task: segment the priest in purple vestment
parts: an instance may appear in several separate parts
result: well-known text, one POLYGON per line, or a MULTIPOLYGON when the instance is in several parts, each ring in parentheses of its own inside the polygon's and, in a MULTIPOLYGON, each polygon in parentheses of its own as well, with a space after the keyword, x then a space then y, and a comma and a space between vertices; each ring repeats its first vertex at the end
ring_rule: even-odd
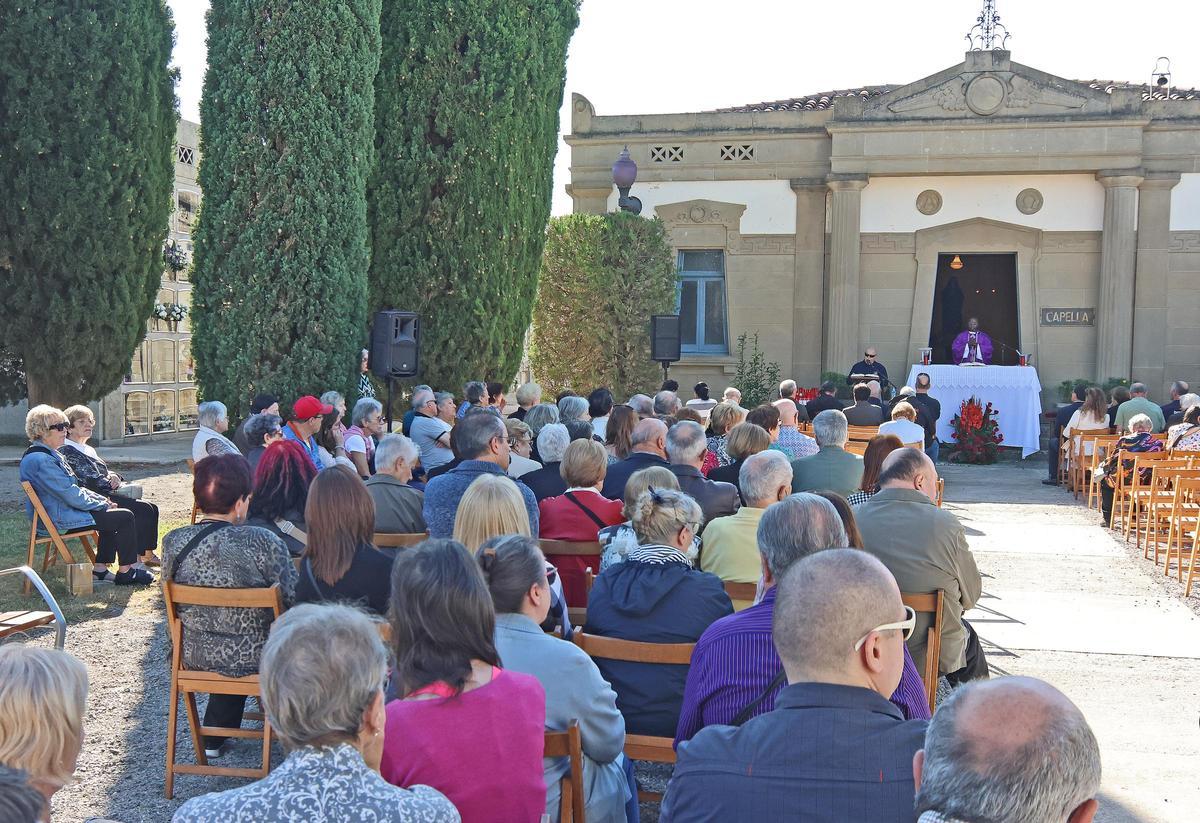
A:
POLYGON ((993 345, 989 335, 979 330, 979 322, 977 318, 970 318, 967 330, 960 333, 955 339, 951 348, 952 357, 955 364, 972 363, 991 364, 993 345))

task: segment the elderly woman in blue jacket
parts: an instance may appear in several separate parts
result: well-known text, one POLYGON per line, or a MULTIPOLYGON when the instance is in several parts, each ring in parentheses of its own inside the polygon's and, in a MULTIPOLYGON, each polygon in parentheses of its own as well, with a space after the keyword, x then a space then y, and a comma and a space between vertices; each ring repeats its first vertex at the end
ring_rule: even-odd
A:
MULTIPOLYGON (((32 485, 56 529, 63 533, 94 528, 101 534, 93 572, 95 582, 122 585, 148 585, 155 580, 144 568, 135 567, 139 552, 134 514, 101 495, 82 487, 58 450, 65 442, 70 425, 62 410, 40 404, 28 412, 25 427, 31 444, 21 459, 19 470, 20 479, 32 485), (115 576, 108 568, 115 560, 120 564, 115 576)), ((34 515, 31 503, 27 501, 27 510, 31 520, 34 515)))

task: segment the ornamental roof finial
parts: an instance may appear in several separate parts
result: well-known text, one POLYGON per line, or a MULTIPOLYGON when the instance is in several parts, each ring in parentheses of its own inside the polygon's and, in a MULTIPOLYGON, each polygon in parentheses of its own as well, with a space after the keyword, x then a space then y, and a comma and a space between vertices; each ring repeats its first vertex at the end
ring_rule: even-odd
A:
POLYGON ((976 22, 966 37, 971 51, 997 50, 1004 49, 1010 36, 1006 28, 1000 21, 1000 17, 995 8, 995 0, 984 0, 983 9, 976 22))

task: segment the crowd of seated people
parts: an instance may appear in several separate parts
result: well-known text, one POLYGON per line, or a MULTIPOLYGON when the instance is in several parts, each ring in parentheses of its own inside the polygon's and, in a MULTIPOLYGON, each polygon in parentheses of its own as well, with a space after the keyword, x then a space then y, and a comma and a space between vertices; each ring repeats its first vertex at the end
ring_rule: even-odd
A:
MULTIPOLYGON (((543 758, 543 734, 578 723, 582 737, 585 805, 589 821, 638 820, 638 787, 624 747, 627 733, 674 739, 679 757, 662 806, 662 820, 778 819, 952 821, 1005 813, 1018 800, 964 795, 961 786, 1041 786, 1027 765, 997 753, 998 769, 977 770, 978 755, 1002 746, 988 720, 1022 709, 1042 719, 1020 730, 1033 746, 1090 754, 1095 741, 1074 704, 1040 681, 991 683, 978 637, 962 615, 980 597, 980 576, 955 514, 934 507, 938 477, 915 406, 902 400, 890 411, 900 435, 879 434, 860 457, 847 451, 847 414, 817 404, 810 437, 800 430, 798 390, 747 411, 735 389, 716 402, 702 383, 686 406, 674 386, 617 403, 608 388, 544 401, 536 383, 516 389, 517 411, 505 418, 506 386, 477 380, 463 388, 464 403, 424 385, 413 390, 406 434, 389 433, 379 401, 363 396, 351 408, 338 392, 298 397, 281 416, 278 398, 261 394, 231 440, 226 406, 206 402, 193 448, 196 521, 162 537, 162 576, 179 584, 231 589, 279 586, 285 611, 275 623, 263 610, 193 606, 181 609, 184 664, 191 668, 262 679, 260 702, 288 755, 264 780, 186 801, 175 820, 286 820, 303 803, 314 820, 371 814, 398 820, 558 821, 566 758, 543 758), (946 591, 940 673, 955 691, 932 721, 921 674, 929 618, 901 604, 900 591, 946 591), (696 644, 689 665, 593 659, 569 639, 577 633, 644 643, 696 644), (599 544, 599 556, 544 553, 538 539, 599 544), (377 548, 376 534, 426 535, 416 546, 377 548), (754 599, 732 601, 724 584, 752 584, 754 599), (567 608, 587 607, 580 625, 572 625, 567 608)), ((96 582, 154 583, 159 512, 87 445, 95 419, 81 407, 31 409, 22 468, 60 530, 99 530, 96 582)), ((0 650, 0 776, 47 799, 70 778, 81 741, 86 682, 73 658, 56 651, 36 666, 0 650), (9 718, 53 742, 53 751, 10 745, 9 718), (55 680, 14 708, 12 680, 55 680), (31 713, 28 700, 43 700, 54 715, 31 713)), ((1097 754, 1069 789, 1045 789, 1073 821, 1096 813, 1097 754)), ((247 699, 213 694, 204 703, 205 727, 241 728, 247 699)), ((1200 441, 1200 399, 1183 391, 1176 399, 1175 445, 1200 441)), ((1129 414, 1129 451, 1154 449, 1153 418, 1129 414)), ((1090 404, 1067 431, 1085 431, 1107 416, 1101 393, 1086 392, 1090 404)), ((221 759, 237 739, 212 733, 202 740, 207 757, 221 759)))

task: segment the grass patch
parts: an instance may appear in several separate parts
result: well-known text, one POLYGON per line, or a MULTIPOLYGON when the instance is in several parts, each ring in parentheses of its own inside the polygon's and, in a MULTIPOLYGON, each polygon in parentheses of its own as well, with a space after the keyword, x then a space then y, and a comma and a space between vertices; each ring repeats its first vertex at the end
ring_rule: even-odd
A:
MULTIPOLYGON (((47 570, 43 578, 71 626, 94 619, 109 617, 123 612, 135 594, 146 591, 146 587, 107 586, 97 587, 91 595, 76 597, 69 594, 65 584, 65 572, 61 561, 47 570)), ((0 568, 12 568, 26 563, 30 528, 29 521, 23 512, 0 512, 0 568)), ((23 577, 10 575, 0 579, 0 611, 43 610, 41 597, 33 589, 27 597, 22 592, 23 577)), ((186 519, 171 521, 160 521, 159 537, 169 531, 187 524, 186 519)), ((78 540, 67 542, 68 548, 79 562, 86 560, 78 540)), ((40 570, 41 556, 44 546, 39 546, 33 567, 36 572, 40 570)))

